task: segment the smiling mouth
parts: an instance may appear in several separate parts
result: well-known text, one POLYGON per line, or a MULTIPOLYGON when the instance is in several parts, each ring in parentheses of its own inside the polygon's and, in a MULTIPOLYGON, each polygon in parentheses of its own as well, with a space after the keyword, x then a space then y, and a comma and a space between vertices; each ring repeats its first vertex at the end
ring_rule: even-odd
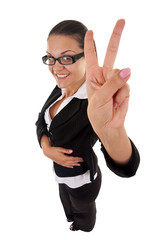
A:
POLYGON ((64 79, 70 75, 71 74, 56 74, 56 77, 59 79, 64 79))

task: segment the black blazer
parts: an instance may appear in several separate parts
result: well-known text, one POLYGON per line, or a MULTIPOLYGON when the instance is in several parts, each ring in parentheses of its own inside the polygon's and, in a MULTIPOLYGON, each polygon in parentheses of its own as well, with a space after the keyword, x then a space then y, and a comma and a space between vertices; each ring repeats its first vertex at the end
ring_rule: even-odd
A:
MULTIPOLYGON (((84 161, 80 167, 75 167, 72 169, 64 167, 54 163, 55 172, 59 177, 63 177, 76 176, 82 174, 88 170, 90 170, 90 178, 92 182, 98 166, 97 161, 97 157, 93 150, 93 147, 98 138, 93 130, 88 118, 87 113, 88 99, 83 99, 73 98, 54 118, 51 123, 49 131, 48 132, 44 117, 44 113, 47 108, 57 99, 61 96, 61 90, 56 86, 47 100, 42 109, 39 115, 38 119, 36 123, 37 129, 37 136, 40 145, 41 138, 45 133, 49 138, 52 146, 62 147, 70 149, 73 149, 73 153, 70 155, 75 156, 82 157, 84 161)), ((122 177, 129 177, 134 176, 138 168, 140 159, 138 151, 132 141, 130 139, 132 146, 132 155, 130 161, 125 165, 115 163, 108 154, 105 149, 101 143, 101 149, 103 153, 108 167, 116 174, 122 177)))

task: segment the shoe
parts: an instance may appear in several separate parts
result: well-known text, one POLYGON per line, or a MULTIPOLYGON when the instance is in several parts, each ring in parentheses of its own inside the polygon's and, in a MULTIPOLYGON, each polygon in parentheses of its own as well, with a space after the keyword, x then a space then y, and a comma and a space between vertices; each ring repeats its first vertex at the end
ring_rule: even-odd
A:
POLYGON ((74 223, 72 223, 69 229, 72 231, 77 231, 79 230, 74 227, 74 223))

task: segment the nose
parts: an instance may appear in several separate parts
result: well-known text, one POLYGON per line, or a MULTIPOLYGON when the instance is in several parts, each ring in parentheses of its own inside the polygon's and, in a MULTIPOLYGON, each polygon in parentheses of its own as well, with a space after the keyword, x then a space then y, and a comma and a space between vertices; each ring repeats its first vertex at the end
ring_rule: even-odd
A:
POLYGON ((64 68, 64 66, 57 61, 56 61, 54 65, 50 66, 49 65, 49 70, 53 75, 58 73, 62 71, 64 68))
POLYGON ((54 72, 61 70, 65 69, 63 68, 65 67, 56 60, 55 64, 53 66, 53 71, 56 71, 54 72))

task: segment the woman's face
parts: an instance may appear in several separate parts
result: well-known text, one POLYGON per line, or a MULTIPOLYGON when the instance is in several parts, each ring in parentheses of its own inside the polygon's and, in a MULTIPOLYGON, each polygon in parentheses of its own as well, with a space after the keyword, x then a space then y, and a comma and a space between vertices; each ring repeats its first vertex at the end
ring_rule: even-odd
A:
MULTIPOLYGON (((56 80, 57 84, 59 88, 73 88, 77 86, 79 83, 79 87, 85 80, 85 71, 86 73, 85 66, 85 61, 84 57, 82 57, 74 63, 70 65, 61 65, 57 60, 54 66, 49 66, 50 73, 51 72, 52 73, 56 80)), ((84 51, 79 47, 79 46, 77 41, 71 37, 62 35, 51 35, 48 40, 47 45, 47 55, 51 55, 56 58, 58 58, 64 56, 73 56, 82 52, 84 51)))

